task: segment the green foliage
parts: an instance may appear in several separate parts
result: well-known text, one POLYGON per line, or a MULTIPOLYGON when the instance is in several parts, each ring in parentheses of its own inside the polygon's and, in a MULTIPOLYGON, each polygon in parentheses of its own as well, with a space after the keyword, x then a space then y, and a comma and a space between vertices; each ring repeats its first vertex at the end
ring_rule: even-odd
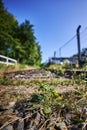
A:
POLYGON ((77 76, 75 72, 72 77, 72 80, 73 84, 85 85, 86 87, 87 83, 87 74, 86 73, 82 73, 78 75, 77 76))
POLYGON ((28 20, 24 20, 26 21, 19 26, 18 37, 20 39, 20 43, 22 44, 20 44, 24 51, 22 56, 23 57, 19 58, 19 62, 26 64, 33 65, 40 65, 41 60, 41 56, 40 47, 38 43, 36 43, 36 39, 34 35, 33 26, 33 24, 32 26, 28 20))
POLYGON ((50 65, 45 67, 46 70, 51 70, 49 71, 54 72, 59 76, 64 75, 65 69, 62 65, 54 64, 50 65))
POLYGON ((49 107, 44 107, 43 111, 46 116, 50 116, 49 115, 51 112, 51 107, 47 106, 49 107))
POLYGON ((4 3, 3 5, 2 0, 0 0, 0 54, 11 57, 16 59, 21 63, 31 65, 40 65, 41 61, 41 53, 39 44, 36 41, 36 39, 34 35, 33 25, 27 20, 24 20, 26 21, 19 25, 18 24, 18 23, 14 16, 10 13, 4 8, 4 3))
POLYGON ((7 80, 3 78, 0 78, 0 85, 6 85, 6 86, 10 84, 11 85, 12 85, 12 81, 11 80, 7 80))
POLYGON ((43 113, 47 116, 49 116, 51 112, 55 105, 56 103, 58 105, 62 100, 61 96, 59 95, 55 88, 47 84, 45 84, 38 89, 39 93, 37 94, 33 94, 31 98, 31 102, 39 102, 40 103, 43 110, 43 113))
POLYGON ((33 94, 31 98, 31 102, 37 102, 41 101, 45 99, 45 95, 43 94, 38 94, 40 95, 36 94, 33 94))
POLYGON ((4 75, 2 74, 5 72, 16 70, 16 64, 13 65, 9 65, 7 66, 3 64, 0 64, 0 74, 4 75))
POLYGON ((64 60, 62 66, 62 68, 67 69, 73 69, 74 67, 72 63, 68 63, 68 60, 64 60))

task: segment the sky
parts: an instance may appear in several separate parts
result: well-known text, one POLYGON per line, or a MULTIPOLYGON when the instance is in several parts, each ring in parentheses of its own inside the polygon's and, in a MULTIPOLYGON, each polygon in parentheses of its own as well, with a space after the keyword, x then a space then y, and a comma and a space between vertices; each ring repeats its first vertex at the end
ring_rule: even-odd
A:
POLYGON ((81 31, 80 37, 81 45, 81 49, 87 47, 87 5, 87 0, 3 0, 4 5, 7 10, 14 15, 14 17, 18 20, 19 24, 25 21, 26 19, 30 21, 30 23, 34 25, 34 34, 41 47, 42 57, 42 62, 47 62, 47 61, 50 57, 54 56, 54 50, 56 53, 56 57, 58 57, 60 56, 59 52, 59 48, 61 48, 61 56, 71 56, 76 53, 77 53, 77 39, 76 37, 64 47, 61 47, 68 41, 75 35, 76 35, 76 30, 79 25, 81 25, 80 33, 81 31))

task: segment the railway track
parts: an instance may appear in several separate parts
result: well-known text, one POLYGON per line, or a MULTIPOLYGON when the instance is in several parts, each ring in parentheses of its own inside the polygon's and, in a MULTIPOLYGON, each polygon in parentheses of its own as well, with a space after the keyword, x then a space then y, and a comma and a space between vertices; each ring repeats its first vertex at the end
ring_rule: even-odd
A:
MULTIPOLYGON (((27 100, 23 102, 19 102, 19 105, 18 103, 14 109, 13 108, 13 107, 9 109, 8 109, 4 112, 1 113, 1 118, 2 116, 1 121, 2 123, 0 127, 0 130, 16 130, 14 129, 19 130, 19 129, 21 130, 25 129, 25 126, 33 128, 34 125, 38 130, 42 130, 37 127, 38 126, 39 126, 39 122, 40 122, 42 123, 40 127, 42 128, 43 124, 47 121, 51 122, 51 127, 53 123, 54 125, 54 120, 53 121, 51 120, 50 119, 55 119, 55 123, 57 126, 57 122, 56 121, 60 118, 56 118, 60 115, 56 115, 55 111, 53 116, 54 117, 49 118, 49 119, 50 120, 45 120, 46 118, 43 114, 41 110, 39 108, 37 113, 33 113, 32 111, 28 111, 28 110, 32 110, 32 106, 34 105, 29 102, 29 97, 28 100, 27 100), (16 116, 19 115, 21 116, 16 116), (6 113, 7 111, 7 115, 6 113), (3 117, 2 115, 3 113, 3 117), (23 114, 23 118, 22 116, 23 114), (30 121, 30 125, 29 123, 30 121), (37 122, 37 126, 36 125, 37 122), (39 118, 39 121, 38 120, 39 118)), ((2 75, 6 78, 9 79, 25 80, 28 79, 28 80, 41 78, 42 79, 52 79, 58 76, 56 74, 49 71, 38 69, 33 69, 31 70, 16 71, 12 72, 6 72, 2 75)), ((17 93, 23 95, 23 94, 25 91, 27 96, 27 92, 31 93, 31 89, 29 88, 24 87, 26 86, 22 87, 24 86, 17 86, 15 87, 9 88, 9 91, 7 91, 7 94, 10 90, 10 95, 12 95, 12 93, 16 93, 17 95, 17 93)), ((80 70, 78 71, 66 70, 66 74, 70 76, 74 74, 75 72, 78 75, 82 73, 86 73, 87 76, 87 71, 80 71, 80 70)), ((59 92, 66 92, 64 91, 68 92, 72 90, 74 90, 73 86, 69 86, 68 88, 67 86, 67 91, 65 86, 65 88, 61 87, 63 88, 58 87, 57 90, 59 92)), ((36 87, 34 88, 32 88, 32 92, 37 92, 36 87)), ((78 126, 73 127, 69 130, 75 129, 74 128, 78 126)), ((80 108, 81 110, 85 110, 86 109, 80 108)), ((5 89, 6 91, 6 87, 5 85, 5 89)), ((69 116, 71 117, 70 113, 69 116)), ((67 127, 65 123, 66 128, 67 127)), ((65 108, 64 111, 65 113, 65 108)), ((81 115, 83 114, 82 112, 81 115)), ((69 120, 71 121, 70 118, 69 120)), ((61 113, 61 110, 60 111, 61 113)), ((66 118, 65 119, 66 121, 66 118)), ((52 128, 53 130, 53 127, 52 128)))
POLYGON ((33 70, 28 70, 18 71, 6 72, 3 74, 4 78, 9 79, 23 80, 27 80, 38 79, 50 79, 55 78, 58 76, 56 74, 49 71, 48 71, 41 69, 31 69, 33 70))
POLYGON ((77 76, 81 74, 83 74, 84 76, 84 73, 86 78, 87 76, 87 70, 66 70, 64 74, 66 78, 71 78, 73 76, 77 76))
MULTIPOLYGON (((56 74, 56 72, 53 72, 47 71, 43 69, 33 69, 29 70, 26 70, 18 71, 4 72, 3 77, 7 79, 20 80, 26 80, 41 79, 50 79, 57 78, 59 75, 56 74)), ((64 74, 64 77, 67 78, 71 78, 73 76, 77 76, 81 74, 85 74, 85 77, 87 77, 87 70, 72 70, 68 69, 70 70, 66 70, 64 74)))

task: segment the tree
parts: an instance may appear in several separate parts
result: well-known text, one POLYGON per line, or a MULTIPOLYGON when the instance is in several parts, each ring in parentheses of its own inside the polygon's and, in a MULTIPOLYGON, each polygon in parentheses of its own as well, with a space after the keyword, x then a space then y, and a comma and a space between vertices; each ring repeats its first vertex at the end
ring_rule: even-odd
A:
POLYGON ((41 60, 41 55, 40 48, 38 43, 36 43, 36 39, 34 35, 33 24, 32 26, 28 20, 24 20, 26 21, 22 23, 19 27, 19 37, 21 44, 21 45, 25 51, 24 58, 23 56, 21 60, 20 58, 20 62, 24 62, 24 63, 32 65, 39 64, 40 64, 41 60))
POLYGON ((81 54, 82 56, 86 56, 87 58, 87 48, 83 48, 81 54))
POLYGON ((20 63, 23 63, 31 65, 39 65, 41 61, 41 53, 39 44, 36 41, 36 39, 34 35, 33 25, 27 20, 24 20, 26 21, 19 25, 18 24, 18 23, 14 16, 5 9, 2 0, 0 0, 0 54, 14 58, 19 60, 20 63))
POLYGON ((17 21, 12 14, 11 14, 5 9, 3 4, 2 1, 3 0, 0 0, 0 54, 12 57, 13 58, 17 58, 15 54, 13 54, 17 52, 16 51, 20 43, 18 42, 20 42, 19 39, 17 39, 16 33, 18 29, 18 23, 17 21))

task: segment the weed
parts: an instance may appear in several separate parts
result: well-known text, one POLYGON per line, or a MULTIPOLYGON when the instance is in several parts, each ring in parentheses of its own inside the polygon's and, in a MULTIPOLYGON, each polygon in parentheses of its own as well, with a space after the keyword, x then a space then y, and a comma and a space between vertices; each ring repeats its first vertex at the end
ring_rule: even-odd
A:
POLYGON ((58 93, 55 88, 47 84, 44 85, 40 87, 39 86, 38 93, 39 94, 33 94, 31 98, 31 102, 39 102, 41 105, 43 112, 46 116, 50 116, 49 115, 56 104, 58 105, 58 103, 62 101, 62 98, 58 93))

